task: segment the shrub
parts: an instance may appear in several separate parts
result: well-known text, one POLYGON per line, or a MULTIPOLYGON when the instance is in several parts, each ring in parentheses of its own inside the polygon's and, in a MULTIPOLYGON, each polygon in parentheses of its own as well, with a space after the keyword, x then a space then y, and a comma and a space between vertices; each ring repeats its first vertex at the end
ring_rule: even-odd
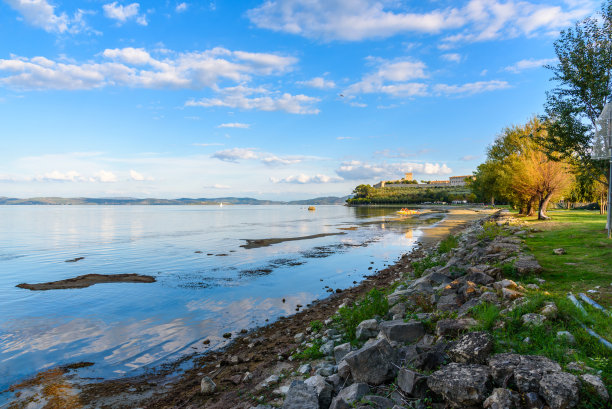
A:
POLYGON ((459 242, 458 237, 453 235, 448 235, 445 239, 441 241, 438 248, 438 252, 439 254, 443 254, 447 253, 458 246, 459 242))
POLYGON ((412 266, 415 277, 420 277, 423 273, 423 272, 429 268, 441 265, 441 262, 435 259, 433 255, 428 255, 420 260, 412 262, 412 266))
POLYGON ((320 332, 323 327, 323 323, 321 321, 317 320, 310 322, 310 326, 313 333, 317 333, 320 332))
POLYGON ((323 345, 323 341, 320 339, 316 339, 312 342, 312 346, 311 346, 300 352, 293 355, 294 358, 300 360, 308 360, 310 361, 321 358, 325 355, 320 351, 321 346, 323 345))
POLYGON ((334 319, 347 341, 354 342, 355 338, 356 329, 359 323, 365 320, 373 318, 377 316, 382 316, 386 315, 389 309, 388 301, 384 292, 374 288, 361 300, 351 306, 341 307, 334 319))

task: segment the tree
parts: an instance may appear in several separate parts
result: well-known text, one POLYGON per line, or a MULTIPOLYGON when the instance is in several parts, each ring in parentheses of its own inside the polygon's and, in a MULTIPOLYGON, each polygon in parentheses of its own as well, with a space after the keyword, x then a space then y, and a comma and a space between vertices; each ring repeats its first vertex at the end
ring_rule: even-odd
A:
POLYGON ((535 138, 552 160, 564 160, 572 165, 575 173, 584 174, 607 187, 608 181, 609 164, 603 160, 595 160, 591 158, 591 148, 598 125, 597 119, 606 103, 611 100, 612 92, 612 0, 605 0, 597 17, 590 17, 576 23, 574 27, 561 32, 558 40, 553 44, 558 60, 558 64, 546 66, 553 72, 552 81, 557 83, 556 87, 547 93, 547 100, 545 106, 545 114, 541 118, 548 132, 535 138))
POLYGON ((361 184, 354 188, 353 192, 354 196, 355 199, 366 198, 367 198, 372 195, 374 189, 371 185, 367 184, 361 184))

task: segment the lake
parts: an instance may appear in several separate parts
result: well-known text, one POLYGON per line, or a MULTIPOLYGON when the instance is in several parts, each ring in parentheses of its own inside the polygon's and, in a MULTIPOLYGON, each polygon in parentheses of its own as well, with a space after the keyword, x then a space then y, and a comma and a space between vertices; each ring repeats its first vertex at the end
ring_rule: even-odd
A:
POLYGON ((201 352, 225 344, 223 333, 256 327, 294 312, 297 304, 304 305, 329 295, 329 289, 347 288, 411 249, 426 222, 410 218, 398 219, 394 209, 356 208, 341 206, 317 206, 316 211, 308 211, 306 206, 81 206, 0 206, 0 392, 17 381, 50 367, 82 361, 93 362, 93 366, 80 370, 81 376, 107 378, 129 375, 192 352, 201 352), (98 284, 87 288, 37 291, 16 288, 16 284, 54 281, 90 273, 108 274, 133 273, 155 276, 155 283, 120 283, 98 284), (343 233, 307 239, 281 242, 265 247, 244 248, 247 239, 292 238, 332 233, 343 233), (84 258, 76 262, 65 262, 79 257, 84 258), (207 346, 202 343, 206 338, 212 342, 207 346))

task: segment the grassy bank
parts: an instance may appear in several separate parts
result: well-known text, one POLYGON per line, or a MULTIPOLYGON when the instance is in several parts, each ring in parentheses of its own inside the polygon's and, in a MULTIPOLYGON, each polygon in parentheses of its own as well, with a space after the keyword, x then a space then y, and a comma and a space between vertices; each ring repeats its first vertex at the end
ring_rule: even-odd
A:
POLYGON ((589 293, 589 296, 607 308, 612 307, 612 240, 608 240, 605 228, 605 215, 600 215, 598 211, 570 210, 550 211, 551 221, 540 221, 530 217, 523 218, 535 232, 528 235, 525 239, 525 243, 544 269, 542 276, 546 281, 544 288, 555 293, 565 293, 569 291, 577 293, 596 289, 597 293, 589 293), (567 252, 563 255, 555 255, 552 250, 557 248, 563 248, 567 252))

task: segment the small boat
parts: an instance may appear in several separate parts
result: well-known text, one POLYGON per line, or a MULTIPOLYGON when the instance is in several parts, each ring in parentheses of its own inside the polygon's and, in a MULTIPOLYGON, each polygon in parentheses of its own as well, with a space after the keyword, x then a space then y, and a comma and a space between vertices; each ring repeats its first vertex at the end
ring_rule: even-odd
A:
POLYGON ((401 210, 397 211, 397 214, 402 215, 410 215, 419 214, 419 211, 417 210, 402 208, 401 210))
POLYGON ((315 206, 309 206, 308 209, 310 211, 314 211, 316 210, 315 206))
POLYGON ((219 207, 222 208, 223 207, 223 203, 221 203, 223 202, 219 203, 219 207))

